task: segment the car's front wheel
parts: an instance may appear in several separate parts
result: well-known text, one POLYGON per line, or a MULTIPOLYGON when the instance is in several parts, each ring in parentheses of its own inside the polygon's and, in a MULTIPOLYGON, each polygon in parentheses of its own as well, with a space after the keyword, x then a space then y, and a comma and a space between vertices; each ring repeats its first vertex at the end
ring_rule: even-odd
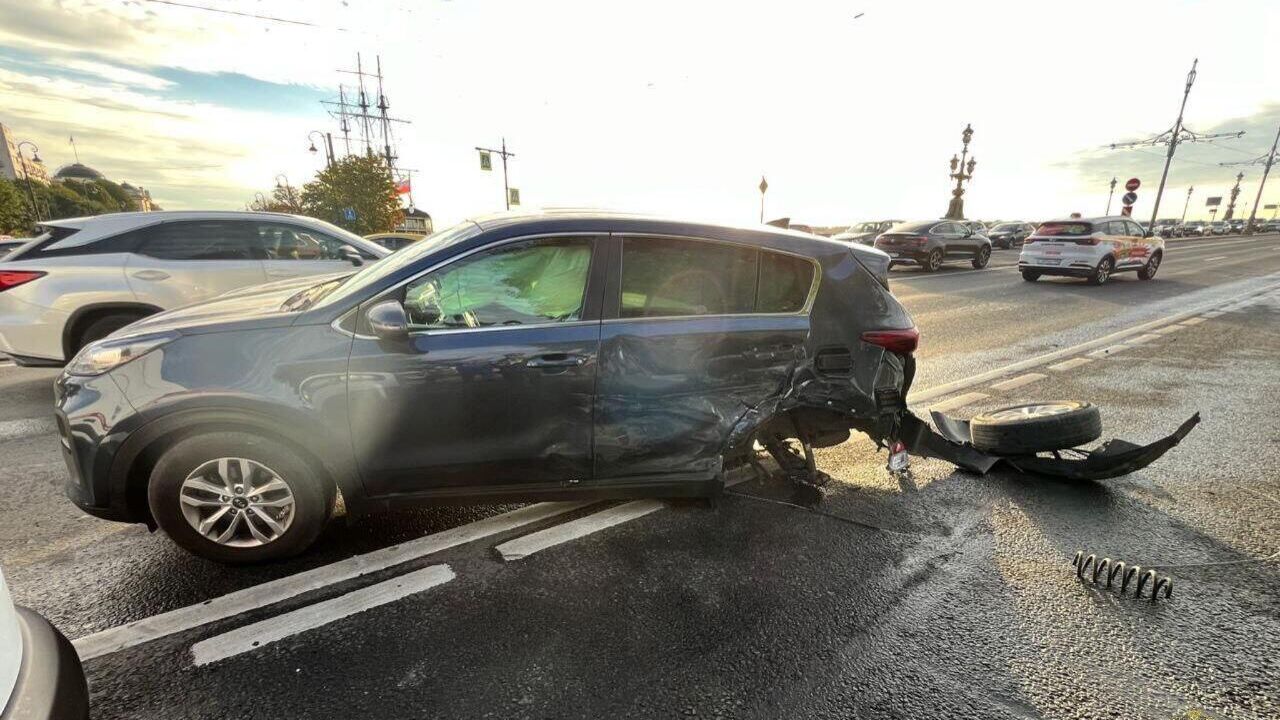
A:
POLYGON ((984 268, 988 263, 990 258, 991 250, 990 246, 984 246, 979 248, 972 261, 973 268, 978 269, 984 268))
POLYGON ((923 269, 928 272, 935 272, 940 269, 943 261, 944 254, 942 248, 936 248, 927 255, 923 265, 923 269))
POLYGON ((293 449, 265 437, 232 431, 217 431, 189 436, 173 444, 160 458, 151 475, 148 491, 149 506, 158 525, 179 545, 198 556, 224 563, 252 563, 285 558, 302 552, 314 542, 331 514, 335 493, 293 449))
POLYGON ((1146 265, 1138 271, 1137 275, 1140 280, 1148 281, 1153 279, 1157 272, 1163 256, 1158 252, 1151 257, 1146 265))
POLYGON ((1021 273, 1023 280, 1029 282, 1035 282, 1041 277, 1041 273, 1027 270, 1023 270, 1021 273))
POLYGON ((1099 286, 1105 284, 1109 279, 1114 269, 1114 260, 1109 256, 1103 258, 1088 277, 1088 282, 1093 285, 1099 286))

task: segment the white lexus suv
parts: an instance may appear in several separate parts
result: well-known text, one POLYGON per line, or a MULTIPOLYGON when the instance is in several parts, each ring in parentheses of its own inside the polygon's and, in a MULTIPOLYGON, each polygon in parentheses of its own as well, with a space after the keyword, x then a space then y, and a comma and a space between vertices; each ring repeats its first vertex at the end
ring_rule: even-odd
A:
POLYGON ((1024 242, 1018 264, 1023 279, 1033 282, 1044 276, 1064 276, 1084 278, 1094 285, 1104 284, 1117 272, 1134 271, 1140 280, 1150 280, 1154 278, 1164 257, 1165 243, 1163 238, 1143 229, 1137 222, 1121 215, 1089 218, 1074 218, 1044 222, 1024 242))
POLYGON ((388 255, 391 251, 335 226, 313 218, 275 213, 249 212, 173 212, 124 213, 42 222, 42 234, 0 259, 0 351, 22 366, 61 365, 85 345, 148 315, 211 298, 239 288, 293 278, 341 272, 388 255))

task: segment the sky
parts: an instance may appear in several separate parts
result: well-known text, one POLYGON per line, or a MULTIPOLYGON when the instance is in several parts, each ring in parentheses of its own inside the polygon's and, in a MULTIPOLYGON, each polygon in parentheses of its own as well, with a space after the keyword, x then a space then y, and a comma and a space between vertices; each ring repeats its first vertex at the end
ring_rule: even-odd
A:
MULTIPOLYGON (((145 186, 165 209, 240 208, 283 178, 299 186, 324 165, 323 153, 307 153, 309 130, 338 132, 321 101, 334 98, 360 53, 367 63, 380 55, 393 115, 411 121, 396 128, 401 167, 413 168, 413 200, 442 226, 503 207, 501 171, 481 172, 475 146, 510 146, 510 179, 527 207, 605 207, 750 224, 760 218, 759 178, 768 178, 764 215, 817 225, 941 216, 950 198, 949 159, 961 150, 961 131, 970 124, 976 169, 965 198, 968 218, 1036 219, 1106 210, 1109 179, 1141 178, 1135 217, 1149 219, 1163 164, 1164 146, 1111 151, 1109 143, 1150 138, 1174 125, 1191 61, 1200 60, 1186 111, 1186 125, 1198 133, 1246 131, 1243 138, 1178 146, 1159 216, 1179 217, 1192 185, 1189 218, 1208 218, 1204 198, 1228 194, 1238 172, 1245 172, 1238 214, 1252 207, 1262 166, 1221 167, 1267 154, 1280 124, 1280 43, 1274 42, 1280 7, 1275 0, 1094 2, 831 0, 780 2, 549 0, 0 0, 0 123, 37 144, 51 169, 74 160, 68 137, 74 135, 81 160, 116 180, 145 186)), ((1280 178, 1274 178, 1262 203, 1280 203, 1280 178)))

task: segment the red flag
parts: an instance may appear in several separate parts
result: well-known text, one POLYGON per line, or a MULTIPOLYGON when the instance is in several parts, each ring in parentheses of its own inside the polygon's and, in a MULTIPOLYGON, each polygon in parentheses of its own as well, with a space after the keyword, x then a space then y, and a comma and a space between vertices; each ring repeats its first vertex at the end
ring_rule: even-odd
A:
POLYGON ((410 179, 407 178, 401 181, 396 184, 395 188, 397 195, 403 195, 411 192, 411 188, 410 179))

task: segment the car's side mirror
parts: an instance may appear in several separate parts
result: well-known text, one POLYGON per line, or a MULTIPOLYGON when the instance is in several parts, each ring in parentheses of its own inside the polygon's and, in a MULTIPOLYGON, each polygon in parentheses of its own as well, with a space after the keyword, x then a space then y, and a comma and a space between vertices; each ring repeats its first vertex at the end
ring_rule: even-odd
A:
POLYGON ((343 258, 351 262, 353 266, 359 267, 364 264, 364 260, 356 249, 348 245, 344 245, 340 252, 343 258))
POLYGON ((1155 234, 1153 230, 1148 230, 1144 232, 1144 237, 1151 238, 1149 237, 1154 237, 1155 234))
POLYGON ((409 328, 407 315, 403 306, 398 300, 388 300, 375 305, 368 310, 366 315, 370 328, 375 336, 383 341, 401 342, 407 340, 409 336, 409 328))

